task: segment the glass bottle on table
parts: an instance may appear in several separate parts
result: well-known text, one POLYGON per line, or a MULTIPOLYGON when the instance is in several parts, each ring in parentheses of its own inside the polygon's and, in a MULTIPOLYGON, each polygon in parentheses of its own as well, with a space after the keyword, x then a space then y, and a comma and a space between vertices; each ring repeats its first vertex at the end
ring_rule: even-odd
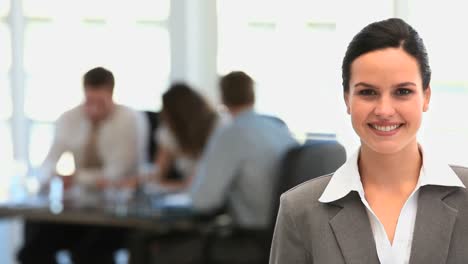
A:
POLYGON ((70 152, 64 152, 59 159, 56 166, 56 173, 52 177, 49 184, 49 201, 51 205, 56 207, 56 209, 59 207, 58 204, 62 204, 64 197, 64 190, 68 188, 71 183, 72 177, 75 172, 75 162, 73 154, 70 152))

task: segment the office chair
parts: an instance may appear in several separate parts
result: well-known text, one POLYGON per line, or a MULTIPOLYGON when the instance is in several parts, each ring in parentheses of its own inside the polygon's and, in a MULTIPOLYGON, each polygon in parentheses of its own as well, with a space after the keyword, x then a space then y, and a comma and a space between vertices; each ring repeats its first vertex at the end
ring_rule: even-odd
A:
POLYGON ((265 118, 273 121, 276 122, 276 123, 286 127, 286 128, 288 127, 285 121, 280 118, 276 116, 265 114, 261 114, 261 116, 265 118))
POLYGON ((278 179, 277 188, 278 188, 276 192, 278 197, 284 192, 299 184, 316 177, 332 173, 338 169, 346 160, 346 152, 343 146, 336 141, 330 140, 309 140, 304 145, 293 148, 287 152, 282 162, 278 179))
POLYGON ((148 159, 146 160, 149 162, 153 162, 158 149, 158 147, 157 143, 155 139, 155 132, 159 125, 160 117, 159 118, 160 113, 159 112, 149 111, 143 111, 144 114, 147 119, 148 123, 149 132, 148 134, 147 145, 147 149, 146 151, 148 159))
POLYGON ((238 250, 239 259, 227 259, 219 260, 223 253, 216 253, 216 249, 223 249, 229 246, 237 248, 236 241, 231 241, 231 246, 228 242, 223 245, 218 241, 224 236, 219 235, 220 231, 226 233, 226 227, 218 226, 212 230, 205 243, 205 262, 212 264, 268 263, 270 246, 279 205, 280 195, 291 188, 308 180, 324 175, 332 173, 342 165, 346 159, 346 153, 344 147, 335 140, 311 140, 306 144, 295 147, 286 152, 279 165, 279 170, 276 179, 275 188, 272 203, 273 208, 269 226, 264 230, 251 231, 233 230, 227 236, 235 237, 236 235, 241 237, 241 243, 252 243, 248 245, 241 245, 242 250, 238 250))

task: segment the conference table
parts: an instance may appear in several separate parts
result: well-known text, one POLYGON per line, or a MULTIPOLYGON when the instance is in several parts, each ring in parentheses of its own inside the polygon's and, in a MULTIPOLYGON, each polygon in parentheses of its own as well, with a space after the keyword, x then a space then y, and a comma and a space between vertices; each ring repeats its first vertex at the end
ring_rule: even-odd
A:
POLYGON ((32 220, 43 221, 100 226, 108 226, 132 228, 156 232, 165 232, 173 230, 187 230, 200 227, 208 223, 206 217, 195 214, 188 208, 184 206, 178 206, 176 200, 181 200, 181 197, 174 197, 168 202, 167 195, 149 195, 136 192, 130 198, 113 200, 109 199, 99 198, 84 202, 79 199, 74 199, 66 198, 58 200, 51 200, 49 196, 44 194, 24 196, 19 198, 7 198, 0 201, 0 217, 4 218, 13 217, 17 217, 27 220, 32 220))
POLYGON ((180 194, 147 194, 137 189, 131 196, 125 195, 124 200, 119 193, 110 199, 105 195, 87 199, 84 203, 82 198, 90 196, 85 194, 78 198, 63 197, 59 200, 51 199, 50 195, 41 194, 35 195, 24 195, 20 197, 11 197, 4 199, 0 199, 0 218, 20 218, 25 220, 66 224, 75 224, 95 226, 120 227, 133 231, 128 238, 128 245, 133 248, 132 257, 139 263, 147 263, 150 256, 149 246, 152 241, 147 238, 153 235, 163 235, 172 232, 178 233, 183 232, 203 234, 209 231, 215 223, 213 215, 205 215, 195 214, 187 205, 186 195, 180 194))

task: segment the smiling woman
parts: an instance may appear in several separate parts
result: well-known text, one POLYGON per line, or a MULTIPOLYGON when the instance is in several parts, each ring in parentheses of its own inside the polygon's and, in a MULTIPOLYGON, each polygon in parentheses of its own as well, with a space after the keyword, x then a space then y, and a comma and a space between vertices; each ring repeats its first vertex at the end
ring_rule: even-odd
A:
POLYGON ((428 110, 431 94, 430 82, 431 72, 425 47, 417 32, 402 19, 389 19, 368 25, 355 36, 349 45, 343 61, 342 72, 345 103, 354 129, 361 141, 360 149, 340 168, 333 174, 310 181, 283 194, 274 235, 270 263, 371 263, 392 264, 415 263, 462 263, 468 261, 468 254, 461 253, 459 249, 468 246, 468 229, 462 223, 467 222, 468 196, 464 186, 468 183, 468 168, 452 167, 434 157, 434 153, 424 150, 417 140, 417 134, 421 125, 423 113, 428 110))
POLYGON ((353 127, 360 138, 362 143, 361 149, 370 149, 374 151, 388 154, 397 152, 407 147, 417 150, 416 133, 421 125, 422 113, 427 110, 430 98, 430 89, 428 85, 424 88, 417 60, 406 52, 403 48, 396 48, 391 47, 367 53, 358 57, 352 62, 350 84, 345 93, 345 99, 348 113, 351 115, 353 127))

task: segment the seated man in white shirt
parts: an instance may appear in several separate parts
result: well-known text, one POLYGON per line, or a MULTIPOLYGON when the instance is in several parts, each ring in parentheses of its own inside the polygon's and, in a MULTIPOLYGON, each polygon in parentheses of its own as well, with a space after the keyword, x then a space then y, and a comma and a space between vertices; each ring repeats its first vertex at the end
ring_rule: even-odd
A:
MULTIPOLYGON (((84 198, 93 193, 102 193, 108 186, 119 187, 130 187, 137 181, 132 176, 137 174, 145 160, 144 149, 147 132, 145 120, 143 115, 127 107, 114 103, 113 98, 114 78, 112 73, 101 67, 89 70, 84 76, 83 81, 85 99, 82 104, 66 112, 57 120, 56 125, 55 137, 51 148, 42 166, 42 171, 45 177, 41 180, 46 187, 51 177, 56 174, 55 169, 59 157, 66 151, 73 153, 76 163, 76 173, 71 176, 63 177, 65 188, 72 185, 81 186, 87 193, 76 198, 84 198)), ((25 239, 23 247, 19 253, 18 258, 21 263, 55 263, 55 253, 62 248, 70 250, 74 263, 113 263, 113 251, 121 246, 125 235, 123 231, 107 227, 89 227, 28 221, 25 227, 25 239)))

